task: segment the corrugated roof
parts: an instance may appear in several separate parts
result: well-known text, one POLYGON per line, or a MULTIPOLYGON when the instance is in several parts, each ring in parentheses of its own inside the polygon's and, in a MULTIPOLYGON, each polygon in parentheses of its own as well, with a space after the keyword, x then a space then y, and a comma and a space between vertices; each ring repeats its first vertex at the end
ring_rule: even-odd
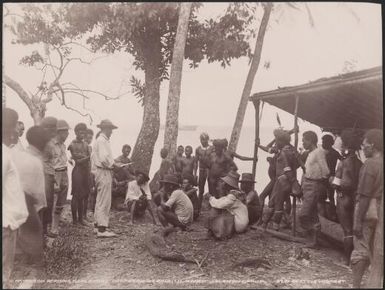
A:
POLYGON ((295 100, 295 96, 299 95, 298 117, 302 119, 310 122, 323 128, 349 128, 354 127, 364 129, 383 127, 383 95, 382 66, 369 69, 340 75, 328 78, 323 78, 303 85, 280 88, 275 90, 257 93, 250 97, 251 101, 262 100, 294 115, 295 100))

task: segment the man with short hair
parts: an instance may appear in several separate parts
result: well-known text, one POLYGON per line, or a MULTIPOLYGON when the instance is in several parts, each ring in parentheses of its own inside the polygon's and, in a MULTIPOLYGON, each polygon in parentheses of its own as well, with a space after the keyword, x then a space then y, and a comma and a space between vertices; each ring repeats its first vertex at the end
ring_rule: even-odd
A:
POLYGON ((184 155, 183 157, 184 151, 184 146, 180 145, 179 145, 177 149, 177 152, 174 158, 173 157, 173 161, 175 169, 176 175, 178 175, 179 181, 180 183, 181 181, 181 179, 183 167, 183 163, 184 155))
POLYGON ((148 209, 155 225, 156 225, 156 221, 153 213, 152 206, 152 198, 148 182, 149 178, 147 174, 143 171, 137 170, 135 174, 136 174, 136 180, 129 182, 125 200, 125 203, 130 212, 129 226, 134 224, 134 218, 143 216, 145 214, 145 210, 148 209))
POLYGON ((194 171, 194 175, 197 176, 197 171, 199 166, 199 178, 198 182, 199 192, 199 212, 200 212, 203 199, 204 190, 206 182, 206 179, 208 183, 208 173, 209 169, 208 165, 210 156, 212 151, 213 151, 213 147, 209 145, 209 136, 207 133, 203 133, 200 135, 200 139, 201 145, 197 147, 195 152, 196 164, 194 171))
POLYGON ((101 129, 100 133, 95 142, 91 155, 92 169, 94 170, 97 193, 95 209, 95 224, 97 236, 101 238, 106 237, 113 237, 117 234, 106 230, 109 224, 109 216, 111 205, 112 174, 112 170, 116 165, 113 158, 110 143, 109 141, 113 130, 118 128, 110 120, 106 119, 101 121, 101 122, 97 127, 101 129))
POLYGON ((22 121, 18 121, 17 124, 16 129, 17 135, 15 135, 15 137, 16 141, 14 146, 18 148, 20 150, 24 150, 24 147, 21 141, 21 138, 23 134, 25 129, 24 124, 22 121))
POLYGON ((55 180, 55 185, 54 212, 52 221, 51 234, 57 237, 59 226, 59 224, 62 212, 67 199, 68 187, 68 177, 67 164, 68 160, 66 152, 66 146, 64 143, 68 137, 70 128, 68 124, 65 120, 58 120, 57 125, 57 135, 54 141, 54 158, 55 180))
POLYGON ((131 151, 131 145, 125 144, 122 148, 122 155, 116 158, 115 162, 120 166, 114 169, 113 175, 112 200, 112 207, 119 210, 124 209, 121 205, 123 204, 125 199, 125 195, 127 191, 128 185, 129 182, 135 179, 135 173, 131 165, 131 159, 128 157, 131 151))
POLYGON ((378 263, 376 266, 373 262, 375 255, 383 255, 383 253, 375 253, 374 243, 376 235, 379 231, 383 231, 383 227, 376 231, 379 221, 382 217, 379 216, 382 211, 380 208, 383 204, 384 187, 383 142, 383 130, 377 129, 372 129, 366 132, 364 140, 361 147, 365 155, 366 159, 360 171, 356 198, 356 202, 354 216, 353 236, 354 249, 351 256, 351 266, 353 274, 353 288, 357 289, 361 287, 361 281, 364 274, 371 263, 373 272, 378 266, 378 275, 383 275, 383 271, 378 263))
POLYGON ((173 230, 173 228, 178 227, 183 230, 186 230, 188 225, 193 222, 193 206, 189 198, 180 188, 178 177, 175 175, 167 174, 162 181, 164 185, 164 191, 169 197, 166 203, 162 202, 158 208, 157 212, 158 214, 159 220, 165 228, 163 232, 165 236, 173 230))
POLYGON ((2 235, 2 246, 3 252, 2 256, 3 278, 3 288, 10 288, 9 281, 13 268, 16 244, 17 232, 21 225, 25 223, 29 215, 22 186, 21 186, 18 172, 12 159, 11 153, 9 148, 16 133, 16 126, 18 118, 18 114, 15 110, 8 108, 3 108, 2 113, 2 132, 3 136, 2 141, 2 149, 3 153, 2 160, 2 235))
MULTIPOLYGON (((334 142, 334 137, 329 134, 327 134, 322 137, 322 147, 326 153, 326 160, 330 173, 330 178, 334 178, 336 170, 337 161, 342 160, 342 156, 333 148, 334 142)), ((318 208, 320 215, 325 217, 332 218, 335 222, 337 215, 336 211, 335 198, 335 191, 328 183, 327 187, 326 194, 320 197, 318 208), (331 216, 327 217, 326 206, 326 199, 328 199, 331 207, 331 216)))
POLYGON ((194 156, 192 156, 193 151, 192 146, 189 145, 185 147, 185 157, 183 157, 182 162, 182 177, 185 175, 192 175, 194 178, 194 183, 192 184, 195 184, 196 175, 194 175, 194 170, 196 167, 196 160, 194 156))
POLYGON ((184 192, 190 199, 193 205, 193 212, 194 210, 193 219, 195 220, 198 218, 199 214, 199 200, 197 194, 197 190, 194 186, 195 181, 194 177, 190 174, 186 174, 182 176, 182 188, 184 192))
POLYGON ((330 173, 326 160, 325 151, 321 148, 317 147, 318 138, 315 132, 311 131, 307 131, 303 133, 303 138, 302 140, 304 149, 309 151, 309 152, 305 165, 305 171, 302 180, 302 184, 303 200, 301 209, 298 216, 301 227, 311 232, 312 236, 312 242, 306 246, 313 248, 318 247, 319 241, 319 235, 321 228, 318 215, 317 205, 320 197, 325 193, 330 173))
POLYGON ((54 162, 55 150, 54 146, 55 139, 57 132, 57 118, 49 116, 42 119, 41 126, 45 131, 50 141, 47 143, 43 152, 43 156, 45 179, 45 187, 47 203, 47 206, 42 213, 43 215, 43 233, 49 237, 55 237, 57 236, 48 231, 48 227, 52 222, 52 218, 54 198, 55 173, 54 162))
POLYGON ((244 202, 248 209, 249 225, 251 225, 258 221, 262 215, 262 209, 258 195, 254 188, 254 186, 255 182, 253 178, 252 173, 243 173, 242 176, 241 180, 239 181, 241 186, 240 187, 241 191, 245 194, 245 198, 244 202))
POLYGON ((48 140, 43 129, 38 126, 32 126, 27 132, 27 139, 29 146, 24 151, 13 151, 13 159, 18 170, 22 187, 25 195, 29 215, 27 220, 20 228, 18 232, 17 244, 21 250, 26 256, 29 262, 33 263, 41 269, 43 261, 43 231, 42 222, 38 214, 38 212, 47 206, 45 193, 44 172, 42 158, 42 153, 48 140))
POLYGON ((225 144, 224 140, 217 139, 213 141, 214 150, 215 151, 211 153, 210 158, 208 163, 209 171, 208 182, 209 180, 209 193, 218 199, 217 188, 217 184, 220 178, 227 174, 231 171, 237 171, 238 169, 234 162, 229 156, 225 154, 225 144))

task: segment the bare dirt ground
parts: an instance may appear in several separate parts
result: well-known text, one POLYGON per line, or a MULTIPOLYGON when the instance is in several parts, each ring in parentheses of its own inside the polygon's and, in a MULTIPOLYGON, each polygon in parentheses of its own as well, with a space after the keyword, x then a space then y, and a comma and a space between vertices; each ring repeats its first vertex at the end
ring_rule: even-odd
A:
MULTIPOLYGON (((111 230, 119 234, 116 238, 102 239, 96 237, 92 227, 72 227, 69 208, 66 208, 61 230, 65 232, 67 237, 65 241, 53 245, 55 258, 49 261, 46 272, 40 276, 41 281, 35 281, 28 284, 15 283, 15 287, 51 289, 58 288, 87 288, 91 289, 102 288, 205 288, 209 289, 224 288, 351 288, 351 270, 341 264, 341 254, 333 249, 303 250, 309 254, 308 258, 296 259, 303 245, 280 240, 255 230, 249 230, 246 234, 237 235, 227 241, 217 241, 206 239, 206 230, 203 226, 204 216, 191 226, 191 231, 171 233, 166 239, 167 245, 188 258, 196 259, 198 263, 185 263, 165 261, 151 255, 144 243, 145 234, 152 231, 160 230, 160 226, 154 226, 148 216, 139 221, 133 226, 127 225, 128 213, 112 211, 110 220, 111 230), (263 259, 269 262, 269 266, 258 265, 255 261, 245 266, 233 267, 234 264, 249 258, 263 259), (59 263, 60 256, 67 256, 67 262, 59 263), (56 247, 68 247, 65 251, 58 251, 56 247), (197 264, 206 257, 202 265, 197 264)), ((28 272, 28 268, 17 265, 13 277, 17 279, 25 279, 32 276, 28 272)))

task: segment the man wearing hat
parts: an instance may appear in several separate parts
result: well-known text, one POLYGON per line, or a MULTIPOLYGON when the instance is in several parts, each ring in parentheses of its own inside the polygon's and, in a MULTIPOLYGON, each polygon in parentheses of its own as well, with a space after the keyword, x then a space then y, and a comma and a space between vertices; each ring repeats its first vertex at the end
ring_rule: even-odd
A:
POLYGON ((68 124, 65 120, 57 120, 57 134, 54 140, 54 156, 55 182, 55 196, 54 201, 56 201, 52 222, 51 233, 53 235, 57 235, 61 214, 65 204, 67 198, 68 184, 68 179, 67 164, 68 160, 66 152, 66 146, 64 143, 68 137, 70 128, 68 124))
POLYGON ((169 199, 164 203, 162 201, 157 211, 159 220, 164 227, 166 227, 163 234, 166 235, 176 227, 186 230, 187 226, 193 221, 193 207, 192 203, 190 199, 180 188, 178 177, 174 174, 167 174, 162 181, 164 190, 169 197, 169 199), (169 223, 171 225, 168 227, 169 223))
POLYGON ((209 198, 209 202, 212 207, 208 221, 208 226, 209 234, 213 235, 216 239, 221 239, 229 237, 235 232, 240 233, 246 231, 249 221, 247 208, 240 199, 240 194, 238 185, 239 179, 239 174, 231 170, 225 177, 221 177, 218 183, 218 190, 222 197, 218 198, 212 196, 209 198))
POLYGON ((251 225, 258 221, 262 214, 262 209, 257 192, 254 190, 254 186, 255 182, 251 173, 243 173, 240 182, 241 186, 241 190, 245 195, 245 203, 247 207, 248 211, 249 223, 251 225))
POLYGON ((41 125, 50 141, 46 145, 43 152, 43 156, 45 180, 45 188, 47 203, 47 207, 42 212, 43 230, 46 235, 50 237, 54 237, 57 236, 48 231, 48 226, 52 223, 52 219, 54 198, 55 174, 54 162, 55 150, 55 146, 54 142, 57 132, 57 118, 49 116, 42 119, 41 125))
POLYGON ((137 178, 129 183, 126 195, 125 203, 130 211, 130 216, 129 225, 133 225, 135 216, 142 216, 145 214, 145 210, 148 209, 155 225, 157 224, 153 213, 152 206, 152 198, 150 190, 148 180, 149 182, 149 176, 144 172, 140 170, 136 170, 135 174, 137 178))
MULTIPOLYGON (((265 230, 271 219, 273 220, 273 225, 275 230, 279 230, 279 226, 284 215, 284 202, 286 201, 290 202, 290 194, 293 188, 293 185, 296 181, 296 171, 300 166, 300 165, 296 156, 296 150, 290 143, 290 133, 282 128, 274 130, 275 141, 278 152, 275 161, 275 176, 276 176, 274 185, 268 205, 268 207, 263 217, 263 226, 265 230)), ((289 214, 291 207, 291 202, 290 207, 286 209, 286 214, 289 214)))
POLYGON ((96 233, 98 237, 113 237, 117 234, 106 230, 109 224, 109 214, 111 206, 112 174, 113 174, 112 169, 116 166, 112 154, 110 143, 110 139, 113 129, 118 128, 110 120, 106 119, 96 126, 101 129, 101 130, 96 139, 92 152, 91 161, 93 170, 95 177, 95 185, 97 189, 97 194, 95 208, 95 226, 97 229, 96 233))

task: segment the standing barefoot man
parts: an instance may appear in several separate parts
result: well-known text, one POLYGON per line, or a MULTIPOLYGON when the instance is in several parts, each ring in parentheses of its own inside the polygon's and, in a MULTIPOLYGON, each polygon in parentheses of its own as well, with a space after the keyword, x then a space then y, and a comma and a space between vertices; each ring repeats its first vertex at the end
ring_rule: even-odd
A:
POLYGON ((199 178, 198 182, 199 190, 199 213, 201 209, 201 208, 206 180, 208 183, 208 160, 210 155, 213 151, 213 147, 209 145, 209 135, 206 133, 202 133, 200 136, 200 140, 201 144, 200 146, 196 148, 195 154, 196 162, 194 170, 194 176, 197 176, 197 170, 199 166, 199 178))

